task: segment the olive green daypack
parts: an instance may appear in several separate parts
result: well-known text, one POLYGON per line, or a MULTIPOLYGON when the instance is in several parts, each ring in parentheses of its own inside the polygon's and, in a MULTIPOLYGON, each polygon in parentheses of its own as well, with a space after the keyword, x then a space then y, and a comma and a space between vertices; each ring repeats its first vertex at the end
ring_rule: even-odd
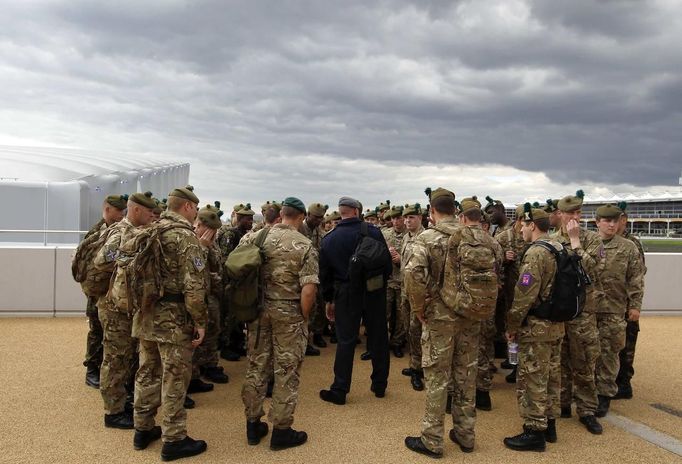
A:
POLYGON ((108 236, 105 229, 103 232, 100 227, 104 224, 103 218, 92 228, 77 247, 72 262, 71 270, 74 280, 80 284, 82 289, 86 296, 90 297, 97 298, 107 293, 111 277, 110 273, 97 270, 94 265, 94 260, 98 252, 104 245, 108 236))
POLYGON ((263 305, 262 288, 262 275, 260 270, 265 260, 264 251, 262 247, 269 230, 269 226, 260 231, 253 242, 239 246, 229 254, 225 264, 225 270, 230 282, 230 288, 227 294, 229 311, 233 313, 239 322, 251 322, 258 318, 263 305))

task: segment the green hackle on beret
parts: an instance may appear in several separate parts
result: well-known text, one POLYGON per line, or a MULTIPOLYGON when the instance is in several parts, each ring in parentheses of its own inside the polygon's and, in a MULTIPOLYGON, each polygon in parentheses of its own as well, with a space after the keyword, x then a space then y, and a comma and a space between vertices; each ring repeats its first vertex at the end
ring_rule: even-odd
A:
POLYGON ((422 210, 421 206, 418 202, 414 204, 406 204, 403 208, 402 215, 403 217, 411 215, 421 215, 423 211, 422 210))
POLYGON ((247 204, 243 206, 243 208, 237 211, 236 212, 237 215, 248 216, 254 216, 255 212, 251 210, 251 204, 249 203, 245 203, 247 204))
POLYGON ((571 195, 566 196, 559 200, 557 206, 560 211, 565 212, 570 212, 575 211, 582 208, 584 196, 583 190, 578 190, 575 196, 571 195))
POLYGON ((220 218, 223 214, 219 207, 215 206, 215 203, 220 204, 220 202, 215 202, 214 205, 207 205, 199 210, 197 216, 198 220, 200 221, 208 227, 212 229, 217 229, 222 226, 222 222, 220 218))
POLYGON ((127 204, 129 197, 126 193, 121 195, 108 195, 105 199, 106 203, 115 208, 120 210, 124 210, 127 208, 127 204))
POLYGON ((628 205, 627 202, 623 201, 617 203, 618 208, 622 210, 624 213, 626 210, 628 205))

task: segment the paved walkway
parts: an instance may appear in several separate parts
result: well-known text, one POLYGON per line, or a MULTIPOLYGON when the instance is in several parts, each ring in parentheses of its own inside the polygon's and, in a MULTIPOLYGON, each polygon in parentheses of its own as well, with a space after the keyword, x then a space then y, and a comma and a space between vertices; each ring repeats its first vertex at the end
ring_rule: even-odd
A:
MULTIPOLYGON (((87 326, 85 318, 63 319, 0 319, 0 456, 1 463, 159 463, 160 442, 153 444, 147 451, 132 450, 132 432, 104 429, 101 398, 98 392, 84 385, 84 369, 81 364, 87 326)), ((407 358, 393 360, 386 399, 376 399, 369 391, 369 364, 357 358, 352 391, 345 406, 335 406, 319 401, 318 391, 330 383, 334 348, 325 348, 320 358, 307 358, 304 364, 301 397, 294 427, 308 431, 310 441, 300 448, 278 452, 269 451, 267 439, 255 448, 247 446, 240 391, 245 362, 223 363, 232 380, 226 385, 218 385, 212 393, 194 395, 198 408, 189 411, 189 435, 208 441, 208 453, 181 462, 225 463, 289 463, 296 464, 433 462, 404 448, 404 436, 418 433, 423 409, 423 393, 413 391, 400 371, 407 363, 407 358)), ((682 318, 647 317, 642 322, 634 382, 635 400, 612 402, 615 421, 604 420, 604 434, 598 437, 588 434, 575 418, 558 420, 559 443, 549 445, 546 453, 523 454, 505 449, 502 443, 503 436, 519 433, 521 426, 517 411, 513 386, 505 384, 501 373, 496 375, 492 412, 478 412, 476 452, 466 455, 446 439, 445 461, 472 463, 682 463, 682 457, 637 435, 637 431, 650 429, 665 442, 679 446, 682 433, 682 318)))

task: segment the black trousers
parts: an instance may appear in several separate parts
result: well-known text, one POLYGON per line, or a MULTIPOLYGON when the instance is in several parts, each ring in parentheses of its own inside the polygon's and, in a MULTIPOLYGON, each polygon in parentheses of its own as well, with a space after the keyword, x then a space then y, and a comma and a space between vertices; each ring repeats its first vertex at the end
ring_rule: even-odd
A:
POLYGON ((372 355, 371 359, 373 370, 371 375, 372 385, 375 389, 386 389, 390 363, 388 330, 386 319, 386 296, 385 289, 370 293, 357 292, 347 283, 337 283, 335 287, 335 324, 337 339, 334 373, 335 377, 331 389, 347 394, 350 390, 353 366, 353 361, 361 319, 363 319, 368 332, 368 350, 372 355))

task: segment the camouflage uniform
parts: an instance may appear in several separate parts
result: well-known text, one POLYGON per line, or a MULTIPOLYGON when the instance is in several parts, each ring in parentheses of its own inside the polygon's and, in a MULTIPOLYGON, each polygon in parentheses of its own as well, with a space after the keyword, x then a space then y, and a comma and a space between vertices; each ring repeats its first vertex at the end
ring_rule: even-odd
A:
MULTIPOLYGON (((521 266, 512 307, 508 314, 507 326, 509 333, 516 333, 519 346, 519 354, 517 380, 517 395, 520 415, 524 420, 524 427, 537 431, 544 431, 547 427, 547 420, 557 418, 560 413, 560 386, 561 376, 560 367, 561 345, 564 334, 564 323, 546 320, 528 314, 529 310, 550 298, 557 267, 555 258, 549 251, 539 246, 531 246, 525 254, 521 266)), ((560 251, 561 245, 554 241, 548 241, 546 235, 542 238, 560 251)))
MULTIPOLYGON (((579 237, 582 248, 574 250, 582 259, 582 265, 592 281, 592 285, 588 286, 584 311, 577 318, 565 323, 566 334, 562 345, 561 364, 561 408, 570 407, 572 400, 576 402, 577 412, 580 417, 594 415, 597 407, 597 395, 595 379, 595 370, 600 348, 595 311, 602 293, 598 277, 597 270, 606 255, 599 235, 595 232, 581 229, 579 237)), ((566 248, 571 249, 570 239, 565 231, 561 230, 550 237, 563 244, 566 248)))
POLYGON ((214 367, 218 366, 219 358, 219 348, 218 350, 220 331, 220 299, 222 295, 223 281, 222 276, 223 262, 218 245, 214 243, 206 250, 207 256, 207 261, 205 271, 205 275, 208 315, 205 337, 201 345, 195 348, 193 356, 193 369, 192 378, 197 380, 200 376, 200 369, 207 367, 214 367))
MULTIPOLYGON (((309 320, 309 336, 311 337, 316 334, 322 334, 324 328, 328 323, 326 316, 325 306, 321 292, 317 292, 316 302, 311 312, 309 320)), ((321 241, 325 233, 321 226, 314 229, 310 228, 305 220, 298 231, 310 240, 311 240, 313 247, 319 255, 319 251, 321 246, 321 241)))
MULTIPOLYGON (((83 366, 95 368, 99 370, 103 360, 103 328, 98 316, 97 299, 93 297, 87 297, 86 316, 88 319, 89 328, 87 337, 85 358, 83 362, 83 366)), ((102 219, 90 229, 83 239, 84 240, 92 235, 96 233, 100 234, 105 233, 107 226, 103 219, 102 219)))
MULTIPOLYGON (((248 324, 248 366, 242 390, 242 395, 247 421, 258 421, 264 415, 263 406, 268 381, 274 368, 274 386, 269 417, 275 429, 286 429, 292 425, 294 412, 298 401, 300 370, 304 357, 308 337, 307 323, 301 311, 301 290, 306 285, 319 283, 318 253, 307 238, 288 225, 278 224, 271 227, 263 245, 265 261, 261 269, 264 281, 264 307, 258 319, 248 324)), ((242 243, 255 240, 255 233, 242 243)))
MULTIPOLYGON (((221 321, 220 346, 225 347, 231 346, 235 343, 234 334, 240 330, 240 324, 229 310, 226 295, 229 288, 229 283, 226 278, 223 283, 223 295, 221 301, 221 321)), ((221 256, 224 264, 230 254, 238 245, 245 234, 239 228, 228 225, 224 225, 216 232, 216 243, 219 247, 221 256)))
POLYGON ((406 265, 413 253, 413 242, 425 229, 421 227, 414 233, 407 231, 403 240, 400 252, 401 256, 401 276, 403 279, 403 284, 401 287, 401 307, 405 307, 408 312, 409 322, 409 326, 407 338, 410 352, 410 362, 409 367, 414 370, 418 371, 422 371, 422 353, 421 346, 422 326, 421 322, 410 309, 409 302, 405 288, 404 282, 405 270, 406 265))
MULTIPOLYGON (((103 329, 103 360, 100 375, 100 390, 104 403, 105 413, 111 415, 123 412, 127 394, 126 386, 131 384, 134 373, 133 367, 136 362, 137 341, 131 336, 132 317, 128 310, 126 300, 118 298, 125 286, 125 279, 115 277, 106 295, 100 297, 97 303, 98 313, 103 329)), ((121 245, 134 236, 136 227, 125 217, 123 220, 108 228, 106 242, 96 256, 94 262, 95 268, 99 271, 112 273, 116 271, 115 261, 121 245)))
POLYGON ((612 397, 617 393, 618 389, 616 382, 619 366, 619 353, 625 346, 625 335, 626 323, 625 318, 630 309, 641 309, 643 290, 644 268, 636 245, 626 238, 616 235, 610 240, 604 242, 605 258, 598 266, 599 281, 602 286, 603 295, 597 307, 597 324, 599 332, 601 352, 596 369, 596 382, 598 395, 612 397))
MULTIPOLYGON (((386 317, 390 327, 390 346, 402 346, 406 339, 408 324, 408 307, 402 304, 401 291, 402 282, 401 275, 401 265, 393 262, 393 271, 387 283, 386 302, 386 317)), ((391 247, 400 252, 406 231, 401 232, 397 232, 394 227, 382 229, 387 246, 391 247)))
MULTIPOLYGON (((495 356, 494 342, 497 331, 496 328, 496 314, 493 314, 490 318, 481 322, 478 359, 478 371, 476 383, 476 389, 483 391, 490 391, 492 387, 493 373, 491 369, 495 356)), ((501 247, 497 241, 493 240, 491 242, 495 248, 495 252, 500 262, 504 261, 504 254, 501 247)), ((499 278, 501 283, 504 277, 500 268, 499 278)))
MULTIPOLYGON (((634 321, 626 320, 626 335, 625 346, 619 354, 619 371, 616 380, 617 385, 621 388, 631 389, 630 381, 634 374, 633 362, 634 364, 635 351, 639 330, 639 321, 634 321)), ((644 272, 646 273, 645 257, 644 250, 640 241, 637 237, 625 231, 623 237, 633 242, 637 247, 641 260, 644 272)))
MULTIPOLYGON (((425 413, 422 425, 421 440, 428 449, 437 453, 443 453, 444 416, 451 374, 454 378, 454 389, 452 411, 454 433, 462 446, 473 447, 475 439, 475 391, 480 321, 470 319, 445 305, 440 296, 441 276, 443 272, 449 235, 432 227, 420 234, 413 242, 413 254, 405 268, 405 287, 412 311, 418 311, 423 307, 426 320, 422 334, 422 362, 427 388, 425 413)), ((453 234, 462 228, 453 217, 438 222, 437 227, 453 234)), ((442 285, 456 285, 456 282, 443 282, 442 285)))
POLYGON ((154 427, 157 410, 161 407, 162 419, 162 438, 164 442, 180 441, 186 437, 186 412, 183 405, 192 370, 192 341, 195 328, 206 328, 207 316, 205 281, 206 255, 188 221, 177 213, 169 210, 162 213, 158 226, 166 226, 174 222, 178 225, 161 235, 162 261, 161 272, 164 285, 163 296, 154 306, 151 312, 136 312, 133 323, 133 334, 140 338, 140 366, 136 376, 134 414, 135 430, 148 431, 154 427))

